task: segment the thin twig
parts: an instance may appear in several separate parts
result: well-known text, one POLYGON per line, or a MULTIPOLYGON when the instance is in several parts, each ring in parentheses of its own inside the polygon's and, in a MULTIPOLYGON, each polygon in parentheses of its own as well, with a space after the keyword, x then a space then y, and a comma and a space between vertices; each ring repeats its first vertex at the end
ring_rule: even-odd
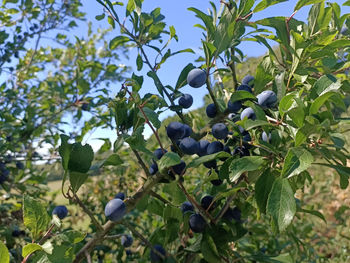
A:
POLYGON ((180 188, 186 196, 190 203, 196 207, 202 215, 209 219, 212 222, 216 221, 215 220, 208 211, 204 209, 201 205, 199 205, 196 201, 187 191, 183 185, 179 180, 178 183, 178 184, 180 188))
POLYGON ((216 223, 219 222, 219 221, 223 216, 225 214, 234 198, 234 195, 231 195, 227 200, 225 204, 217 216, 214 221, 214 224, 218 224, 216 223))
MULTIPOLYGON (((102 232, 103 231, 103 227, 101 225, 97 220, 90 210, 84 204, 72 190, 73 194, 73 201, 75 201, 83 210, 90 218, 92 222, 95 226, 96 227, 98 232, 102 232)), ((70 194, 69 197, 71 197, 70 194)))
MULTIPOLYGON (((84 245, 76 255, 75 259, 74 259, 73 263, 79 263, 84 259, 85 255, 85 251, 89 252, 98 244, 103 241, 104 237, 120 222, 107 221, 103 226, 103 232, 96 232, 92 238, 84 245)), ((162 176, 154 176, 149 178, 144 184, 135 194, 124 201, 128 212, 135 208, 136 204, 146 195, 150 192, 153 187, 161 180, 162 176)))

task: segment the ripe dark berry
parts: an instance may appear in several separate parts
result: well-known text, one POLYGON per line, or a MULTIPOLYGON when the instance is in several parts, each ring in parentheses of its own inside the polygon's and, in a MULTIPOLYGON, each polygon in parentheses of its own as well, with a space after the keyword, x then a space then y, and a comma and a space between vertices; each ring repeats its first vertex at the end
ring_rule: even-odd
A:
POLYGON ((120 199, 123 200, 125 199, 125 194, 122 192, 118 193, 117 193, 114 198, 120 199))
POLYGON ((223 123, 216 123, 212 128, 212 132, 213 136, 217 139, 225 139, 228 135, 228 130, 227 126, 223 123))
POLYGON ((193 102, 193 97, 189 94, 183 94, 179 99, 179 105, 186 109, 190 108, 192 106, 193 102))
POLYGON ((189 137, 192 133, 192 129, 189 125, 185 124, 183 124, 184 128, 184 132, 185 130, 183 137, 181 138, 189 137))
POLYGON ((208 142, 210 141, 204 140, 200 140, 199 143, 198 152, 196 153, 200 156, 204 156, 207 155, 207 148, 210 143, 208 142))
POLYGON ((161 245, 157 244, 153 246, 153 248, 150 253, 150 260, 152 263, 163 262, 166 257, 166 252, 164 248, 161 245), (162 258, 158 253, 164 256, 162 258), (158 252, 157 254, 154 250, 155 250, 158 252))
POLYGON ((266 108, 270 108, 275 106, 277 102, 277 96, 274 91, 269 90, 267 90, 257 95, 258 103, 261 107, 266 108))
POLYGON ((256 115, 253 109, 249 107, 245 109, 241 112, 240 119, 242 120, 246 118, 253 120, 257 119, 256 118, 256 115))
POLYGON ((183 138, 183 137, 185 133, 185 128, 183 124, 178 122, 171 122, 167 127, 166 129, 168 137, 173 140, 177 140, 183 138))
POLYGON ((217 141, 215 141, 213 142, 208 145, 207 152, 208 155, 213 154, 218 152, 223 151, 224 147, 224 146, 221 142, 217 141))
POLYGON ((254 77, 250 75, 246 75, 242 80, 242 84, 247 85, 248 85, 253 88, 254 86, 254 77))
POLYGON ((240 101, 237 101, 233 102, 229 101, 227 105, 228 112, 233 113, 237 113, 242 107, 242 105, 240 101))
POLYGON ((264 131, 261 136, 263 141, 267 142, 268 144, 271 140, 271 133, 270 133, 267 135, 265 131, 264 131))
POLYGON ((174 166, 172 166, 172 168, 177 175, 179 175, 183 174, 186 168, 186 163, 183 161, 181 161, 181 163, 174 166))
POLYGON ((159 148, 155 150, 154 153, 153 153, 157 160, 160 160, 163 155, 168 151, 164 149, 163 151, 161 148, 159 148))
POLYGON ((181 209, 182 213, 184 213, 188 211, 194 211, 194 207, 193 206, 190 202, 187 201, 181 204, 181 209))
POLYGON ((61 206, 56 206, 52 212, 52 215, 56 215, 59 217, 57 218, 63 219, 67 216, 68 212, 68 209, 63 205, 59 205, 61 206))
POLYGON ((105 215, 109 220, 114 221, 118 221, 122 219, 126 213, 126 206, 122 199, 113 199, 109 201, 105 207, 105 215))
POLYGON ((207 224, 203 217, 199 214, 194 214, 190 216, 189 221, 189 225, 191 230, 196 233, 200 233, 204 231, 207 224))
POLYGON ((201 205, 206 211, 209 207, 210 205, 210 210, 214 209, 216 204, 215 205, 215 201, 212 205, 213 200, 214 200, 213 196, 209 195, 204 196, 201 200, 201 205))
POLYGON ((156 163, 154 163, 150 166, 149 171, 151 175, 153 175, 157 173, 158 171, 158 167, 156 163))
POLYGON ((182 139, 180 143, 180 148, 184 154, 192 155, 197 153, 199 149, 199 145, 197 141, 190 137, 185 137, 187 138, 182 139))
POLYGON ((20 170, 24 169, 24 164, 21 162, 17 161, 16 164, 17 169, 21 169, 20 170))
POLYGON ((206 113, 209 118, 214 118, 216 116, 217 112, 216 108, 214 104, 209 104, 206 108, 206 113))
POLYGON ((211 169, 215 169, 217 167, 217 163, 216 160, 212 160, 210 161, 204 162, 203 164, 206 168, 211 169))
POLYGON ((125 247, 129 247, 131 246, 133 242, 133 238, 129 235, 123 235, 121 238, 121 244, 125 247))
POLYGON ((81 109, 85 111, 88 111, 89 107, 89 104, 87 103, 83 103, 81 109))
POLYGON ((237 146, 234 150, 233 155, 238 155, 241 156, 239 157, 250 156, 250 153, 248 149, 244 146, 237 146))
POLYGON ((220 179, 217 179, 209 181, 213 184, 211 185, 218 186, 219 186, 224 182, 220 179))
POLYGON ((244 85, 239 86, 237 89, 237 91, 246 91, 252 93, 252 88, 250 86, 246 85, 242 84, 244 85))
POLYGON ((194 88, 198 88, 205 84, 206 82, 206 72, 201 69, 197 68, 193 69, 188 73, 187 79, 187 82, 190 86, 194 88))
POLYGON ((232 208, 234 209, 230 208, 228 209, 223 216, 224 219, 229 220, 229 221, 234 220, 238 222, 241 222, 241 212, 239 208, 237 207, 232 208))

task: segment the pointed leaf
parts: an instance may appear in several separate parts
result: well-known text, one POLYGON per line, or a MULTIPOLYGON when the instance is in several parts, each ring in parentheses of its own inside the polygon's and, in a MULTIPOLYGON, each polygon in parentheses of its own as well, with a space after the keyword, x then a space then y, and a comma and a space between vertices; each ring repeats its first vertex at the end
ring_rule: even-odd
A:
POLYGON ((285 230, 292 221, 294 216, 296 212, 296 204, 293 191, 288 181, 288 179, 284 178, 279 178, 275 180, 272 189, 269 195, 267 203, 267 212, 272 218, 274 222, 280 231, 285 230))

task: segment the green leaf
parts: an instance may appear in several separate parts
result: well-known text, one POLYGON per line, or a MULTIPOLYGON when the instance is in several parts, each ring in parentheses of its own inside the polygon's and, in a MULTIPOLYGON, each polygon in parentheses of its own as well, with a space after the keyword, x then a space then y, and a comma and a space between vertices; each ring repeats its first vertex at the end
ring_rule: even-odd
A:
POLYGON ((231 163, 233 159, 233 157, 228 158, 222 165, 221 165, 219 173, 219 179, 223 180, 226 179, 228 180, 229 178, 229 168, 231 163))
POLYGON ((121 45, 122 45, 130 40, 128 37, 124 36, 118 36, 114 38, 109 42, 109 48, 112 50, 116 48, 121 45))
POLYGON ((316 114, 319 110, 322 105, 331 97, 337 94, 336 92, 328 92, 324 94, 315 99, 316 100, 312 103, 310 108, 309 111, 310 114, 316 114))
POLYGON ((43 248, 39 245, 35 243, 30 243, 32 244, 28 244, 23 247, 22 252, 22 257, 24 258, 28 256, 30 254, 34 253, 34 252, 39 250, 43 250, 43 248))
POLYGON ((243 91, 244 90, 240 91, 236 91, 233 93, 232 94, 230 100, 232 102, 239 101, 243 100, 248 99, 256 100, 256 97, 254 95, 247 91, 243 91))
POLYGON ((83 241, 86 236, 86 233, 81 233, 80 231, 72 230, 68 230, 56 236, 55 239, 57 239, 66 243, 70 245, 78 243, 82 241, 83 241))
POLYGON ((323 2, 326 0, 299 0, 296 5, 294 9, 294 11, 298 10, 303 7, 307 5, 309 5, 323 2))
POLYGON ((213 239, 210 235, 206 234, 202 237, 201 244, 201 251, 203 256, 208 263, 217 263, 222 262, 217 250, 216 246, 213 239))
POLYGON ((176 207, 170 205, 166 205, 166 206, 163 211, 163 218, 166 222, 167 221, 171 219, 175 219, 180 222, 182 221, 182 213, 180 209, 176 207))
POLYGON ((284 164, 281 175, 284 177, 288 177, 289 178, 293 176, 297 175, 306 170, 307 170, 314 160, 314 159, 311 153, 305 149, 300 147, 295 147, 297 148, 293 148, 289 149, 287 154, 285 158, 284 164))
POLYGON ((103 19, 105 16, 104 12, 103 14, 99 15, 97 15, 96 14, 95 19, 99 21, 103 19))
POLYGON ((229 180, 232 184, 234 182, 245 172, 258 170, 260 167, 264 162, 264 161, 263 157, 259 156, 248 156, 237 159, 235 159, 231 162, 229 170, 230 171, 229 176, 229 180))
POLYGON ((48 226, 50 222, 50 218, 47 212, 45 207, 38 201, 33 198, 26 195, 25 195, 23 199, 23 216, 24 224, 30 231, 34 240, 38 239, 47 229, 48 226))
POLYGON ((196 13, 196 17, 200 18, 203 22, 205 24, 206 30, 207 28, 209 39, 214 34, 215 30, 215 29, 212 17, 195 8, 192 7, 187 9, 190 11, 194 11, 192 12, 196 13))
POLYGON ((164 94, 163 90, 164 88, 160 80, 159 79, 157 74, 153 71, 149 71, 147 74, 147 76, 148 76, 154 80, 154 83, 160 95, 163 96, 164 94))
POLYGON ((1 240, 0 243, 0 262, 5 263, 9 263, 10 261, 9 251, 8 250, 4 243, 1 240))
POLYGON ((69 178, 72 189, 74 193, 76 193, 84 182, 87 180, 89 174, 85 173, 76 172, 73 171, 69 173, 69 178))
POLYGON ((287 1, 288 0, 263 0, 258 4, 257 4, 253 11, 255 13, 263 10, 270 6, 280 3, 287 1))
POLYGON ((158 164, 159 170, 162 171, 163 171, 170 167, 178 164, 181 163, 181 159, 179 155, 177 153, 171 152, 167 152, 167 153, 163 155, 158 164))
POLYGON ((117 166, 123 164, 123 161, 118 154, 113 154, 111 155, 105 160, 101 166, 106 166, 110 165, 117 166))
POLYGON ((137 66, 137 70, 140 71, 141 70, 143 66, 143 62, 142 58, 140 54, 138 54, 136 61, 137 66))
POLYGON ((165 184, 164 183, 163 192, 164 192, 168 194, 168 195, 171 199, 172 204, 177 205, 179 205, 186 201, 186 197, 185 195, 179 187, 176 181, 172 181, 171 183, 165 184))
POLYGON ((266 213, 266 208, 268 197, 271 191, 273 184, 275 180, 275 176, 270 173, 271 172, 270 170, 266 170, 259 178, 255 184, 255 198, 258 206, 261 213, 266 213))
POLYGON ((108 23, 113 27, 114 30, 115 27, 115 23, 114 19, 110 16, 108 16, 107 19, 108 23))
POLYGON ((293 191, 288 181, 288 179, 284 178, 277 178, 274 183, 268 198, 267 205, 267 212, 272 218, 277 227, 281 231, 285 230, 292 221, 294 216, 296 212, 296 204, 293 191))
MULTIPOLYGON (((143 110, 147 117, 156 129, 159 129, 161 127, 161 123, 158 117, 158 114, 154 112, 154 111, 147 107, 144 107, 143 110)), ((141 113, 141 117, 144 117, 141 112, 139 112, 139 116, 141 113)))
POLYGON ((266 121, 262 120, 257 120, 259 119, 255 120, 248 119, 246 120, 245 120, 242 126, 246 131, 247 131, 254 128, 262 126, 273 126, 272 123, 270 123, 266 121))
POLYGON ((314 210, 301 209, 301 212, 307 213, 318 217, 326 223, 327 223, 327 222, 323 214, 318 211, 314 210))
POLYGON ((59 153, 62 159, 62 165, 65 171, 66 170, 67 172, 68 168, 68 165, 70 154, 72 147, 72 145, 68 143, 69 137, 69 136, 62 134, 60 136, 61 140, 61 144, 59 148, 59 153))
POLYGON ((132 149, 141 151, 142 152, 147 154, 148 155, 153 156, 153 153, 146 148, 146 142, 143 135, 144 126, 142 125, 135 130, 131 136, 124 135, 125 141, 126 142, 129 144, 132 149))
POLYGON ((317 98, 321 95, 329 91, 333 91, 338 90, 341 86, 340 82, 337 82, 337 79, 333 76, 328 74, 323 76, 315 82, 313 86, 311 91, 311 95, 312 99, 316 99, 317 98))
POLYGON ((179 90, 179 89, 187 84, 187 76, 190 71, 196 67, 191 63, 189 63, 184 67, 179 76, 175 86, 175 90, 179 90))
POLYGON ((88 144, 84 145, 84 146, 80 143, 76 143, 72 144, 68 165, 68 170, 76 172, 85 173, 89 171, 92 161, 94 157, 94 153, 92 147, 88 144))
POLYGON ((210 161, 215 160, 219 158, 231 157, 231 155, 229 153, 225 152, 220 152, 216 153, 200 157, 193 160, 187 165, 187 168, 193 168, 197 167, 203 163, 210 161))
POLYGON ((298 107, 292 108, 292 109, 288 111, 288 115, 296 125, 300 128, 304 125, 305 115, 305 113, 303 107, 299 106, 298 107))

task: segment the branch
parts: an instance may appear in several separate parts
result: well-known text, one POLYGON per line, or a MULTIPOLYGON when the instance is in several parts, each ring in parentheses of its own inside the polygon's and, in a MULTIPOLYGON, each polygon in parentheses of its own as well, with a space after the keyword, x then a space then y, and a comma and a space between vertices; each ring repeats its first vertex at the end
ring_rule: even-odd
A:
POLYGON ((90 218, 92 222, 95 226, 96 227, 98 232, 102 232, 103 230, 102 226, 101 225, 94 216, 90 210, 84 204, 72 190, 73 194, 73 198, 69 195, 68 195, 71 200, 73 199, 74 202, 78 203, 78 204, 83 210, 90 218))
POLYGON ((147 246, 160 257, 161 257, 162 260, 164 260, 166 259, 163 254, 161 254, 158 250, 154 249, 154 248, 151 242, 147 239, 139 232, 135 229, 132 225, 125 221, 124 220, 121 224, 125 225, 133 234, 133 235, 137 237, 147 246))
MULTIPOLYGON (((102 242, 105 237, 119 222, 108 221, 101 227, 103 228, 101 232, 96 232, 92 238, 85 244, 83 248, 77 253, 73 263, 79 263, 84 259, 86 251, 89 253, 98 244, 102 242)), ((124 201, 128 212, 135 208, 136 204, 146 195, 150 192, 153 187, 159 182, 162 177, 157 175, 156 177, 150 177, 140 189, 131 197, 124 201)))
POLYGON ((216 217, 214 221, 214 225, 215 223, 216 225, 223 216, 229 207, 231 202, 233 201, 234 197, 234 195, 231 195, 227 200, 225 204, 216 217))
POLYGON ((196 201, 187 191, 183 185, 179 180, 178 183, 178 184, 180 188, 186 196, 187 198, 191 203, 193 205, 198 209, 201 214, 207 218, 212 222, 216 221, 215 220, 211 215, 209 212, 199 205, 196 201))

